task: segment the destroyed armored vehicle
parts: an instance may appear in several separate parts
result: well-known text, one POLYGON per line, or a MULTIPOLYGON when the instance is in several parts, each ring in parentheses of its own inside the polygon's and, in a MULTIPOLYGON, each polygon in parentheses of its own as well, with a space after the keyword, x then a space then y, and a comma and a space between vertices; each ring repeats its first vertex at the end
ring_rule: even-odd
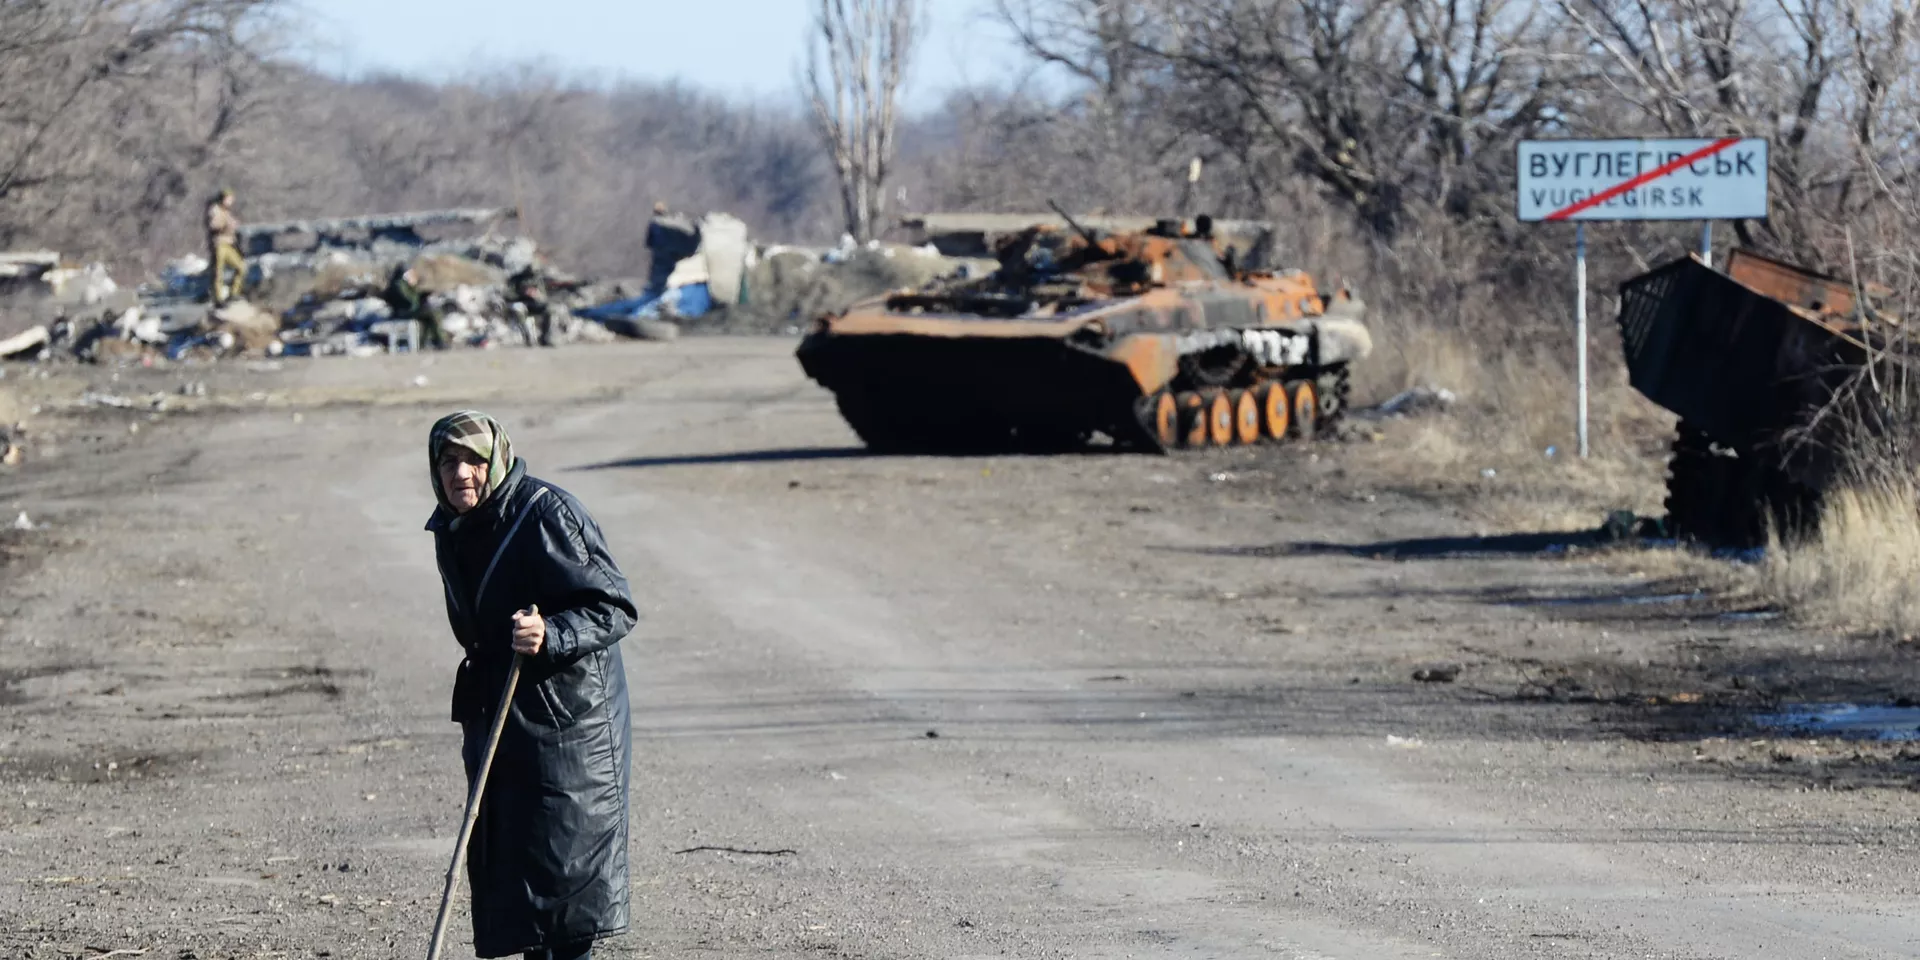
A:
POLYGON ((986 276, 948 278, 919 289, 884 294, 815 320, 796 351, 804 372, 834 394, 840 413, 870 449, 880 452, 1051 451, 1102 443, 1125 449, 1156 451, 1310 438, 1342 415, 1349 393, 1348 368, 1372 349, 1361 302, 1344 289, 1328 295, 1306 273, 1245 270, 1206 233, 1203 218, 1199 232, 1167 220, 1146 231, 1100 233, 1075 225, 1040 224, 1003 239, 995 250, 998 267, 986 276))
POLYGON ((1863 288, 1743 250, 1734 250, 1722 274, 1691 254, 1622 283, 1619 320, 1631 386, 1680 418, 1668 470, 1667 523, 1672 535, 1713 546, 1747 548, 1766 544, 1770 531, 1786 537, 1807 533, 1816 525, 1821 501, 1838 476, 1844 430, 1884 418, 1869 392, 1847 389, 1871 358, 1907 363, 1898 320, 1874 303, 1889 292, 1873 285, 1863 288))

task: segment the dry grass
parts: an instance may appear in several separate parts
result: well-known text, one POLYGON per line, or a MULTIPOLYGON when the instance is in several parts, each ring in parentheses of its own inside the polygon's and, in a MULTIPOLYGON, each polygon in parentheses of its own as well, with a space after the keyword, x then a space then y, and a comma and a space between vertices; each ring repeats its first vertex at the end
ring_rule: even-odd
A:
POLYGON ((1838 489, 1827 496, 1817 534, 1803 541, 1784 543, 1775 535, 1761 570, 1763 587, 1807 622, 1849 630, 1907 636, 1920 632, 1920 507, 1920 490, 1911 479, 1838 489))
POLYGON ((1453 500, 1488 533, 1594 529, 1610 511, 1624 509, 1654 516, 1662 512, 1666 450, 1672 436, 1673 418, 1636 394, 1617 370, 1599 370, 1589 400, 1590 459, 1577 457, 1574 379, 1554 356, 1477 349, 1457 332, 1407 324, 1394 332, 1387 346, 1357 368, 1356 403, 1368 406, 1411 386, 1445 387, 1459 396, 1452 411, 1371 424, 1382 436, 1358 457, 1365 470, 1392 485, 1453 500))

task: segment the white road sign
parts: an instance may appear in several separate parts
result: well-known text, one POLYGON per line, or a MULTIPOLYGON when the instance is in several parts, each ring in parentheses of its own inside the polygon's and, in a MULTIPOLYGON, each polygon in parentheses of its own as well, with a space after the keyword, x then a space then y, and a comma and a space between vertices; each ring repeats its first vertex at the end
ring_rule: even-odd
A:
POLYGON ((1768 212, 1768 142, 1761 138, 1600 140, 1532 140, 1519 143, 1518 214, 1520 221, 1593 220, 1704 220, 1766 217, 1768 212))

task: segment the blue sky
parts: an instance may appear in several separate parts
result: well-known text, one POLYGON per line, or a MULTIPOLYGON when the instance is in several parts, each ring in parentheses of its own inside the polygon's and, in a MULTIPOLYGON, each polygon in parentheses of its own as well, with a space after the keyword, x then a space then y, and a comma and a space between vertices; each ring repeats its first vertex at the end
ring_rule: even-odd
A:
MULTIPOLYGON (((810 0, 359 0, 304 0, 307 14, 317 29, 309 56, 318 67, 344 75, 385 68, 430 77, 464 74, 494 63, 530 61, 602 78, 680 79, 702 88, 739 97, 792 96, 795 69, 803 62, 803 38, 813 4, 810 0)), ((1020 67, 1005 34, 983 17, 993 8, 992 0, 927 0, 932 20, 905 96, 910 109, 934 107, 944 92, 972 81, 1004 85, 1020 67)))

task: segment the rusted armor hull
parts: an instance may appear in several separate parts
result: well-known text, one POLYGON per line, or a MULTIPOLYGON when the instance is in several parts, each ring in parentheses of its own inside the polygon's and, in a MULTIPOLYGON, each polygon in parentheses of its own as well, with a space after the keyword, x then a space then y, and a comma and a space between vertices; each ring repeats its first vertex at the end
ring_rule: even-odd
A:
POLYGON ((922 289, 889 293, 817 319, 796 352, 805 372, 833 393, 846 420, 873 450, 925 452, 1071 448, 1101 441, 1120 448, 1162 451, 1181 446, 1224 445, 1307 436, 1345 408, 1347 365, 1370 352, 1361 303, 1344 290, 1327 296, 1304 274, 1239 271, 1215 240, 1171 230, 1103 236, 1077 226, 1073 235, 1042 224, 1000 242, 997 271, 982 278, 949 278, 922 289))
POLYGON ((964 451, 1067 446, 1094 431, 1132 435, 1137 387, 1127 367, 1099 353, 1044 337, 950 339, 908 334, 878 334, 865 336, 820 338, 806 345, 798 355, 807 374, 833 391, 842 414, 863 440, 876 449, 906 452, 964 451))
POLYGON ((1218 398, 1242 412, 1235 394, 1278 384, 1290 392, 1281 408, 1288 422, 1276 426, 1266 405, 1262 407, 1264 440, 1306 435, 1329 427, 1345 409, 1348 365, 1371 350, 1358 301, 1344 296, 1331 316, 1321 298, 1275 284, 1272 291, 1134 297, 1061 320, 1000 320, 889 312, 878 302, 853 308, 835 324, 809 333, 796 354, 807 374, 833 392, 845 418, 871 447, 901 451, 1069 448, 1100 438, 1130 449, 1162 451, 1181 446, 1224 445, 1213 433, 1199 438, 1195 423, 1218 398), (1282 324, 1208 325, 1209 319, 1257 321, 1283 298, 1294 316, 1282 324), (1156 418, 1163 396, 1175 405, 1172 424, 1156 418), (1306 384, 1305 409, 1295 401, 1306 384))

